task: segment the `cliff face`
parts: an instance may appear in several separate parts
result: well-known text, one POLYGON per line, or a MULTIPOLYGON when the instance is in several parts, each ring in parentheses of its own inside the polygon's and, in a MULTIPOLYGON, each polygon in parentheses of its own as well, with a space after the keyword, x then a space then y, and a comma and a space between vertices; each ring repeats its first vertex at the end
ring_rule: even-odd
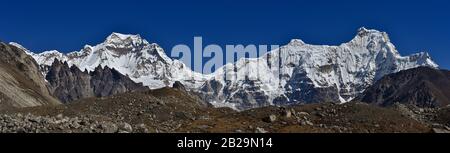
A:
POLYGON ((123 75, 114 69, 107 67, 101 68, 99 65, 93 72, 82 71, 75 66, 68 67, 68 63, 55 60, 51 66, 46 76, 46 79, 49 83, 51 93, 60 100, 64 103, 68 103, 72 101, 84 98, 91 97, 101 97, 110 96, 115 94, 144 89, 148 89, 141 84, 143 83, 136 83, 132 81, 129 77, 123 75))
POLYGON ((450 104, 450 71, 444 70, 440 70, 424 67, 401 71, 397 73, 385 76, 378 81, 372 86, 366 90, 358 100, 383 106, 389 106, 395 103, 412 104, 421 107, 438 107, 445 106, 450 104))
POLYGON ((23 50, 14 46, 5 44, 1 42, 0 43, 0 108, 11 107, 29 107, 50 104, 56 104, 60 103, 57 99, 53 98, 50 94, 45 81, 41 73, 40 72, 39 67, 35 60, 30 56, 23 50))

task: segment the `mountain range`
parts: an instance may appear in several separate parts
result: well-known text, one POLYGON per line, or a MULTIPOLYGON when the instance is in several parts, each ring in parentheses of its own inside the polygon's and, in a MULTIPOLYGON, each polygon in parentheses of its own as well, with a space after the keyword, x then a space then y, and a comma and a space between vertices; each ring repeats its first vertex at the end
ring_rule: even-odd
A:
POLYGON ((81 50, 65 54, 55 50, 38 53, 34 53, 17 43, 9 43, 23 50, 39 64, 41 73, 46 76, 49 72, 55 59, 65 62, 69 67, 74 66, 87 73, 95 71, 97 67, 104 68, 111 68, 134 81, 150 88, 155 89, 170 86, 177 81, 183 84, 189 90, 195 93, 204 100, 218 107, 229 107, 240 110, 272 105, 284 105, 308 103, 329 102, 345 103, 351 101, 361 95, 367 88, 386 75, 409 69, 423 66, 437 69, 438 65, 432 60, 428 53, 424 52, 402 57, 390 40, 387 33, 364 28, 360 28, 353 39, 338 46, 318 45, 305 44, 301 39, 294 39, 289 43, 267 53, 258 58, 244 58, 232 63, 228 63, 211 74, 204 75, 193 71, 182 62, 168 57, 160 46, 155 43, 150 43, 139 35, 112 33, 104 42, 93 46, 87 45, 81 50))
POLYGON ((408 56, 401 56, 396 49, 385 32, 360 28, 354 38, 350 41, 337 46, 317 45, 313 45, 307 44, 298 39, 294 39, 288 44, 270 52, 257 59, 242 59, 232 64, 227 64, 214 73, 214 77, 207 82, 201 89, 205 96, 207 101, 211 101, 220 106, 223 105, 233 107, 239 109, 246 109, 256 107, 271 105, 280 105, 306 103, 331 102, 336 102, 343 103, 351 101, 355 98, 376 81, 385 75, 421 66, 438 68, 437 64, 433 62, 428 53, 419 53, 408 56), (232 81, 225 81, 223 76, 245 76, 235 74, 247 72, 244 70, 259 70, 256 72, 249 72, 253 75, 260 75, 259 80, 249 80, 245 78, 232 78, 232 81))

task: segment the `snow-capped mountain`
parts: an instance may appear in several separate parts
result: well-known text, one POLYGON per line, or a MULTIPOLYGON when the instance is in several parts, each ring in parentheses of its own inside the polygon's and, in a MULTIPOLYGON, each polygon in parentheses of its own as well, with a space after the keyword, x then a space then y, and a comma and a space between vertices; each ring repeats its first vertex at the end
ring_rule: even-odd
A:
POLYGON ((420 53, 409 56, 402 57, 390 41, 388 35, 384 32, 360 28, 356 36, 350 41, 337 46, 315 45, 309 45, 298 39, 294 39, 288 44, 270 52, 260 58, 252 59, 241 59, 235 63, 226 65, 214 73, 214 77, 203 85, 200 90, 203 94, 203 98, 218 106, 226 106, 239 109, 244 109, 269 105, 281 105, 303 103, 326 102, 347 102, 356 97, 375 81, 388 74, 420 66, 426 66, 435 68, 439 67, 431 59, 427 53, 420 53), (243 73, 250 74, 247 78, 243 73))
POLYGON ((82 70, 93 71, 99 66, 113 68, 125 75, 128 75, 134 82, 141 82, 146 86, 148 86, 153 89, 160 88, 171 85, 176 81, 180 81, 188 87, 191 88, 198 88, 207 78, 203 75, 192 71, 181 62, 177 60, 173 60, 166 55, 161 47, 155 43, 150 43, 140 37, 140 35, 128 35, 116 33, 112 33, 104 42, 94 46, 87 45, 79 51, 64 54, 54 50, 52 51, 47 51, 37 54, 33 53, 16 43, 11 43, 11 44, 24 49, 40 64, 44 74, 45 74, 47 70, 46 68, 52 64, 55 58, 67 62, 70 66, 74 65, 82 70))
MULTIPOLYGON (((159 88, 170 85, 176 81, 181 81, 187 88, 197 92, 205 100, 216 106, 224 106, 239 109, 245 109, 269 105, 285 105, 289 104, 323 102, 348 102, 363 92, 366 88, 385 75, 407 69, 414 68, 419 66, 438 67, 431 59, 427 53, 420 53, 408 56, 401 56, 396 49, 385 32, 360 28, 356 36, 350 41, 337 46, 317 45, 306 44, 302 40, 294 39, 288 44, 272 51, 258 58, 248 59, 241 59, 234 63, 229 63, 222 67, 212 74, 206 75, 194 72, 180 61, 170 59, 156 43, 149 43, 138 35, 127 35, 116 33, 111 34, 104 42, 94 46, 87 45, 80 51, 64 54, 57 51, 49 51, 38 54, 30 53, 41 66, 51 65, 55 58, 65 61, 70 65, 75 65, 82 70, 93 71, 98 65, 113 68, 126 75, 136 82, 140 82, 151 88, 159 88)), ((17 46, 22 46, 12 43, 17 46)))

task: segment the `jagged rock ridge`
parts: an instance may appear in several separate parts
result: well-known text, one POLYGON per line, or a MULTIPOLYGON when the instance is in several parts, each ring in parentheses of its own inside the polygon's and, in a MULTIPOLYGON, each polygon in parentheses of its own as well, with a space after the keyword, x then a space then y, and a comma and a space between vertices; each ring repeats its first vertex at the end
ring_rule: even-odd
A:
POLYGON ((75 66, 68 67, 70 66, 66 63, 55 59, 46 76, 46 80, 48 81, 51 93, 61 101, 65 103, 71 102, 79 99, 91 97, 104 97, 127 92, 139 90, 144 90, 149 88, 143 86, 142 83, 136 83, 128 77, 123 75, 116 70, 112 69, 107 66, 103 68, 99 66, 91 72, 86 71, 82 71, 75 66))

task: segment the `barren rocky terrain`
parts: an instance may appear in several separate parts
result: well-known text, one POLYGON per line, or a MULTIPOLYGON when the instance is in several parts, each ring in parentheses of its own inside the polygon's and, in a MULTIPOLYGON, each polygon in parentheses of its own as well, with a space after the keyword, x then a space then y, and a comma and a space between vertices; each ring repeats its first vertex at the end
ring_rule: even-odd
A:
POLYGON ((449 107, 438 108, 422 108, 401 104, 396 104, 388 108, 384 108, 370 104, 353 102, 344 104, 325 103, 317 104, 297 105, 282 107, 273 106, 241 111, 237 111, 227 108, 214 108, 183 89, 170 88, 126 93, 103 98, 89 98, 76 101, 70 104, 64 105, 6 109, 0 112, 0 132, 18 132, 37 133, 41 132, 60 133, 148 133, 171 132, 194 133, 265 133, 269 132, 280 133, 405 133, 429 133, 433 132, 442 133, 448 132, 450 124, 449 107))

